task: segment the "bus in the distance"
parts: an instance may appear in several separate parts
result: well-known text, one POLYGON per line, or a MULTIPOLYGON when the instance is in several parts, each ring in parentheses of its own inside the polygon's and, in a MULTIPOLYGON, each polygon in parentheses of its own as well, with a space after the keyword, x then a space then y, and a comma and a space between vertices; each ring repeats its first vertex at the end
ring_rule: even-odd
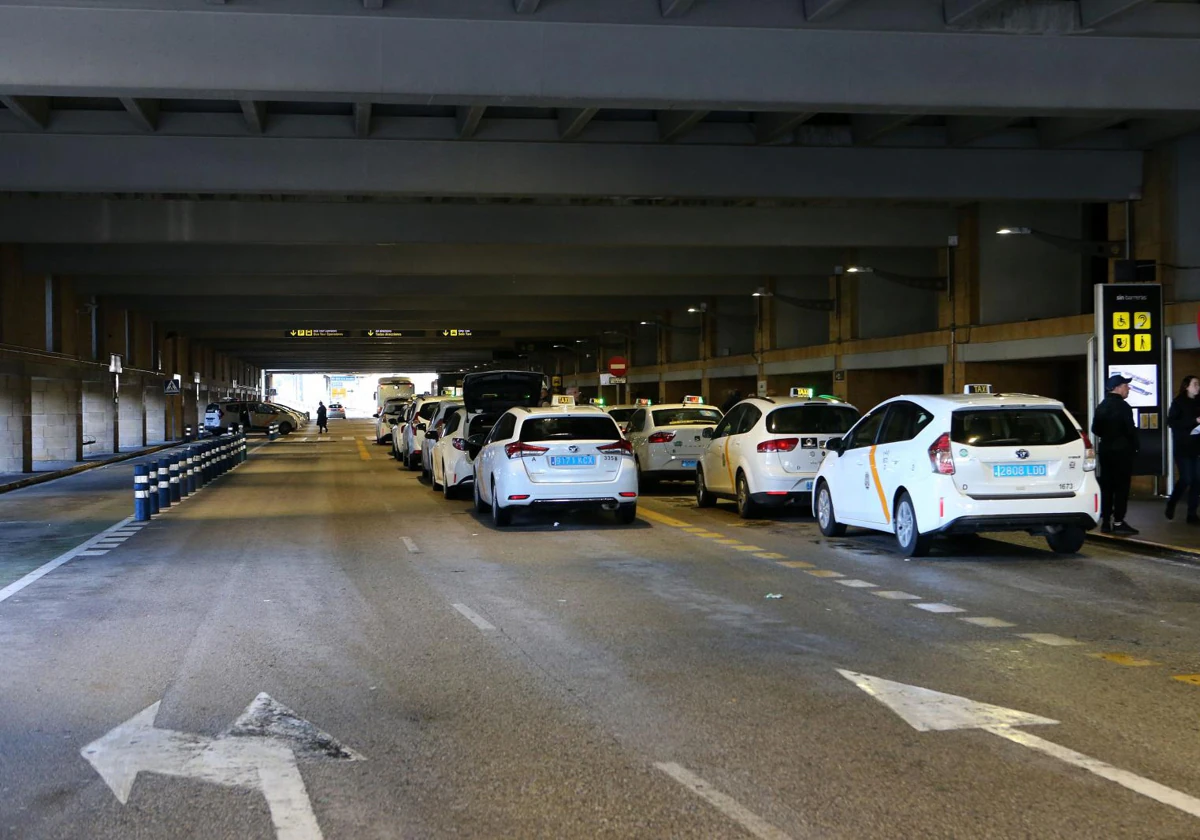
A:
POLYGON ((414 384, 410 379, 401 377, 383 377, 378 380, 376 395, 377 403, 377 414, 381 411, 388 399, 399 397, 410 398, 414 396, 415 390, 414 384))

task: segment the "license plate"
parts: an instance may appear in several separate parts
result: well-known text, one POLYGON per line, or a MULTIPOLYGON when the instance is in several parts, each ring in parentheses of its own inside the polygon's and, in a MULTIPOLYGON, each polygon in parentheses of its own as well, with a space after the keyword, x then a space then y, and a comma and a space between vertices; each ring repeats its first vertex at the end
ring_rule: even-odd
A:
POLYGON ((993 476, 998 478, 1013 477, 1042 477, 1047 476, 1047 465, 1043 464, 998 464, 993 466, 993 476))
POLYGON ((550 456, 549 460, 550 466, 561 467, 573 467, 594 466, 596 462, 594 455, 568 455, 566 456, 550 456))
POLYGON ((697 460, 682 460, 681 464, 683 468, 697 468, 697 460))

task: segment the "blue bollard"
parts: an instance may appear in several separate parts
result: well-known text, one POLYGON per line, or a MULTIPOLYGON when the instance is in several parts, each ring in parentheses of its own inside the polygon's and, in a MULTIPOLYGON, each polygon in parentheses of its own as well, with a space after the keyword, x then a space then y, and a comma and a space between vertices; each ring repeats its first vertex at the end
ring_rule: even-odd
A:
POLYGON ((169 467, 170 499, 172 504, 176 504, 180 502, 182 498, 182 489, 180 485, 180 457, 179 453, 173 453, 169 458, 169 467))
POLYGON ((219 471, 222 475, 228 471, 229 467, 229 454, 230 444, 228 439, 220 445, 219 460, 219 471))
POLYGON ((151 517, 148 495, 148 485, 149 479, 147 466, 143 465, 134 465, 134 512, 136 521, 149 521, 151 517))
POLYGON ((277 424, 271 423, 268 428, 268 441, 276 441, 278 433, 278 428, 277 424))
POLYGON ((247 437, 245 433, 243 433, 240 438, 240 462, 242 463, 246 462, 248 455, 247 437))
POLYGON ((195 492, 197 488, 196 483, 196 474, 195 470, 196 462, 196 447, 191 446, 186 449, 186 492, 189 496, 195 492))
POLYGON ((157 470, 157 462, 151 461, 146 464, 148 478, 147 491, 147 496, 148 504, 151 515, 159 513, 158 477, 157 470))
POLYGON ((207 443, 202 447, 201 456, 201 480, 202 486, 207 484, 212 480, 211 465, 211 456, 213 445, 212 443, 207 443))
POLYGON ((171 505, 170 474, 168 459, 164 458, 157 461, 158 483, 158 498, 160 511, 168 509, 171 505))

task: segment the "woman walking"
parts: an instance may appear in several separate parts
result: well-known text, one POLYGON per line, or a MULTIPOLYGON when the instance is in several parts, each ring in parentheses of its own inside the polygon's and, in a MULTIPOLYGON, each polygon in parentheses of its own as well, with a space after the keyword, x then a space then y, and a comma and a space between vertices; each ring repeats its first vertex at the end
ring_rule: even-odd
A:
POLYGON ((1200 434, 1192 433, 1200 423, 1200 378, 1190 375, 1183 378, 1179 392, 1171 404, 1168 414, 1168 424, 1171 430, 1174 448, 1174 458, 1177 469, 1176 481, 1168 500, 1165 513, 1168 519, 1173 519, 1178 502, 1187 491, 1187 524, 1200 524, 1196 509, 1200 503, 1200 434))

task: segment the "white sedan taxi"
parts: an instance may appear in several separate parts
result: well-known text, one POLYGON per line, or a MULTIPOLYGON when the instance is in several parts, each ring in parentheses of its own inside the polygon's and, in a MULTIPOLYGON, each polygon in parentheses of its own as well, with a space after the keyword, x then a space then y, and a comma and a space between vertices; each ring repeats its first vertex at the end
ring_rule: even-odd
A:
POLYGON ((633 447, 640 485, 643 490, 659 480, 694 480, 698 462, 706 443, 703 432, 714 428, 723 417, 719 409, 704 405, 700 398, 685 397, 684 403, 653 405, 648 403, 637 407, 627 423, 626 436, 633 447))
POLYGON ((762 509, 809 501, 813 490, 813 483, 824 454, 822 444, 831 438, 839 438, 859 419, 859 413, 853 406, 830 399, 752 397, 737 403, 712 430, 702 432, 706 444, 697 468, 696 485, 697 507, 709 507, 720 497, 735 498, 740 516, 753 519, 762 509))
POLYGON ((447 419, 433 448, 431 459, 432 490, 441 490, 445 498, 451 499, 461 486, 474 481, 474 465, 469 441, 472 437, 480 444, 502 413, 516 406, 535 407, 546 379, 539 372, 519 371, 489 371, 467 374, 463 380, 461 397, 464 407, 455 410, 447 419))
POLYGON ((631 445, 621 434, 615 420, 597 407, 558 405, 538 408, 514 408, 501 415, 484 441, 472 445, 475 467, 474 494, 477 511, 490 511, 493 524, 499 528, 510 524, 514 509, 596 507, 615 512, 619 522, 626 524, 634 522, 638 494, 637 477, 631 445))
POLYGON ((1044 536, 1053 552, 1076 553, 1099 518, 1099 488, 1095 473, 1095 455, 1088 437, 1059 400, 1021 394, 966 393, 962 395, 896 397, 871 410, 848 434, 827 444, 827 456, 819 471, 813 506, 820 527, 825 536, 841 536, 849 524, 895 535, 901 551, 908 556, 924 555, 937 534, 995 531, 1021 531, 1044 536))

